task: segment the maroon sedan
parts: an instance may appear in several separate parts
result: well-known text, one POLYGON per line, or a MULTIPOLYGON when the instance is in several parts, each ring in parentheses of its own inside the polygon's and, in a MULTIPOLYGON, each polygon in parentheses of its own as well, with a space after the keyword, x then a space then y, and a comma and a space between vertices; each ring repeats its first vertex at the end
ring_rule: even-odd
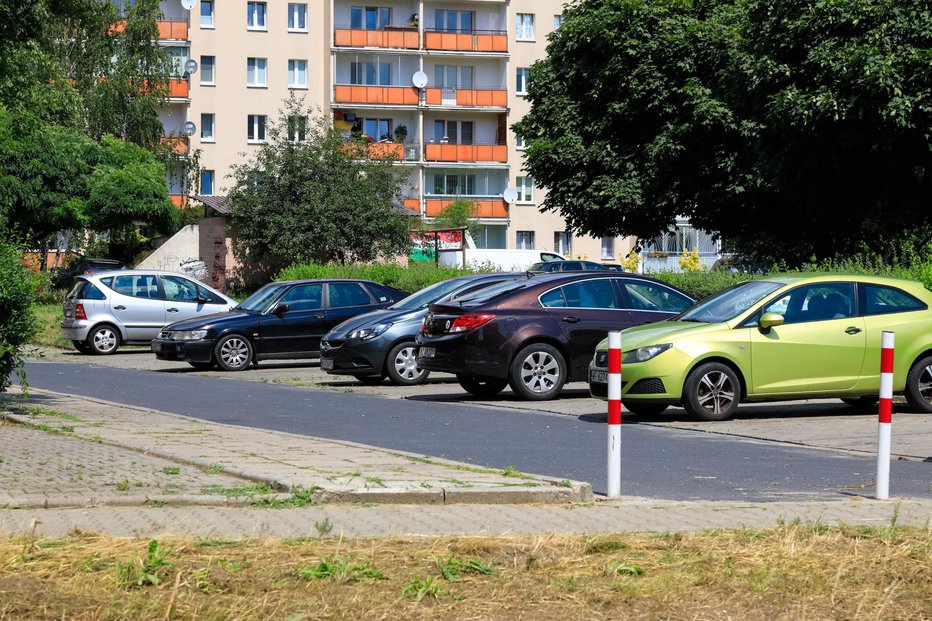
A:
POLYGON ((657 280, 635 274, 604 272, 578 272, 534 275, 526 279, 511 281, 484 289, 473 295, 430 306, 417 339, 417 364, 425 369, 456 374, 459 384, 470 393, 481 396, 495 395, 509 385, 519 399, 544 400, 555 398, 567 381, 586 381, 588 366, 597 344, 611 331, 667 319, 693 304, 694 300, 682 291, 657 280))

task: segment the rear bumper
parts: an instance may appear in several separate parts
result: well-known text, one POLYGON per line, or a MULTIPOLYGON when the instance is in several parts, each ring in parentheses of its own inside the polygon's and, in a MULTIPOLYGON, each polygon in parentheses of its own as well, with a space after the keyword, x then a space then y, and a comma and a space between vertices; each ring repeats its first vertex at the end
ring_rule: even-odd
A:
POLYGON ((62 337, 67 340, 74 341, 84 341, 87 337, 92 326, 88 323, 80 322, 71 322, 69 323, 62 323, 60 326, 62 337))
POLYGON ((210 363, 212 357, 214 342, 210 340, 186 341, 175 341, 160 339, 153 339, 150 346, 157 359, 164 360, 210 363))
POLYGON ((467 339, 447 339, 442 337, 435 339, 417 339, 418 346, 416 361, 419 367, 431 371, 505 379, 509 376, 507 352, 500 349, 493 351, 489 348, 471 344, 467 339), (427 355, 431 348, 434 350, 432 355, 427 355))

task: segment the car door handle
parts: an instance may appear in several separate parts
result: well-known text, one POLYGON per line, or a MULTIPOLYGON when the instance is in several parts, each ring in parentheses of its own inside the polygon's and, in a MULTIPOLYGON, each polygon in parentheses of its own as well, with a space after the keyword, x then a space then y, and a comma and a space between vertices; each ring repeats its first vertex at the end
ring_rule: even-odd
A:
POLYGON ((580 321, 581 320, 577 317, 571 316, 567 316, 562 318, 562 321, 569 323, 576 323, 580 321))
POLYGON ((118 305, 114 307, 114 310, 124 310, 127 308, 123 305, 118 305))
POLYGON ((324 319, 325 317, 325 315, 314 315, 314 318, 317 319, 324 319))
POLYGON ((849 327, 844 331, 848 334, 851 335, 856 334, 862 331, 860 328, 855 327, 851 326, 853 327, 849 327))
POLYGON ((167 311, 172 313, 179 312, 179 309, 177 308, 168 308, 167 311))

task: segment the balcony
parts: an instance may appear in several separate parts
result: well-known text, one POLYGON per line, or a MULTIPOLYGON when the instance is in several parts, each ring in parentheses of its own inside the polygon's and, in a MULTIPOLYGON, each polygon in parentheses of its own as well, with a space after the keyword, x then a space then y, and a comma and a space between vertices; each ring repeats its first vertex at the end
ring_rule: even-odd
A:
MULTIPOLYGON (((475 217, 482 218, 508 218, 508 207, 506 202, 502 199, 482 199, 474 200, 467 197, 457 197, 460 199, 465 198, 474 203, 476 208, 475 217)), ((435 217, 439 215, 445 207, 452 203, 458 199, 440 199, 428 198, 426 201, 426 216, 431 217, 435 217)))
POLYGON ((339 104, 403 105, 414 106, 418 105, 419 94, 417 90, 408 86, 376 86, 354 85, 334 85, 334 103, 339 104))
MULTIPOLYGON (((186 21, 158 21, 159 40, 188 40, 188 25, 186 21)), ((111 28, 111 32, 122 32, 125 28, 126 22, 120 21, 112 24, 111 28)))
POLYGON ((334 29, 334 47, 407 49, 416 50, 420 47, 419 35, 416 27, 386 26, 384 30, 367 30, 340 28, 334 29))
POLYGON ((189 139, 185 136, 163 136, 160 140, 161 144, 168 145, 173 152, 184 155, 188 153, 189 149, 189 139))
POLYGON ((442 143, 428 143, 425 147, 425 157, 426 161, 441 162, 507 162, 507 145, 501 144, 454 144, 442 143))
POLYGON ((187 80, 181 79, 172 79, 169 83, 169 97, 172 99, 189 99, 189 84, 187 80))
POLYGON ((476 30, 468 32, 455 32, 436 29, 425 29, 424 38, 424 49, 435 51, 451 51, 497 53, 508 53, 508 39, 506 31, 482 31, 476 30))
POLYGON ((393 142, 389 141, 369 142, 352 141, 346 143, 345 150, 350 156, 362 159, 366 158, 377 159, 390 159, 396 161, 417 161, 418 157, 417 143, 411 142, 393 142))
POLYGON ((169 198, 175 206, 179 208, 183 208, 187 207, 188 203, 188 196, 185 194, 169 194, 169 198))
POLYGON ((454 88, 428 87, 426 91, 425 100, 428 106, 444 106, 500 108, 507 108, 507 90, 503 88, 489 89, 474 89, 454 88))

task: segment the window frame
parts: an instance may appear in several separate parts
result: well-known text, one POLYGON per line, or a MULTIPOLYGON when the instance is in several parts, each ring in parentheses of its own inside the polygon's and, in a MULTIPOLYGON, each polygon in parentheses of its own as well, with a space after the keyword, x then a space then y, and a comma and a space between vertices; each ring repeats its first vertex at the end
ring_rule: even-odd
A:
POLYGON ((268 59, 264 57, 247 57, 247 88, 268 88, 268 59), (262 82, 252 80, 259 78, 261 73, 262 82))
POLYGON ((287 4, 288 9, 287 32, 305 33, 309 32, 307 23, 308 19, 308 7, 307 3, 293 2, 287 4), (298 16, 303 17, 304 25, 300 26, 298 16))
POLYGON ((215 172, 213 169, 202 169, 199 184, 200 194, 207 196, 214 196, 215 172), (205 177, 209 178, 209 189, 205 189, 205 177))
POLYGON ((200 55, 200 73, 199 84, 202 86, 216 86, 216 55, 200 55), (207 73, 205 69, 206 65, 210 67, 209 76, 209 80, 206 79, 207 73), (209 63, 204 59, 210 59, 209 63))
POLYGON ((528 94, 528 90, 530 79, 530 67, 517 67, 516 70, 515 94, 519 96, 525 96, 528 94))
POLYGON ((248 31, 268 31, 268 9, 267 2, 263 0, 247 0, 247 18, 246 25, 248 31), (257 10, 261 5, 261 12, 257 10), (261 21, 261 24, 256 22, 261 21))
POLYGON ((215 113, 206 113, 202 112, 200 115, 200 123, 201 127, 200 132, 200 142, 214 143, 216 133, 215 128, 216 122, 215 113), (205 134, 205 129, 209 126, 210 130, 209 135, 205 134), (205 119, 209 119, 209 123, 205 122, 205 119))
POLYGON ((531 13, 516 13, 515 24, 515 40, 532 42, 536 41, 535 21, 535 14, 531 13))
POLYGON ((516 182, 515 186, 518 193, 516 204, 529 205, 534 205, 534 181, 532 177, 526 176, 516 176, 516 182))
POLYGON ((267 140, 268 118, 266 114, 247 114, 247 144, 264 144, 267 140), (250 138, 250 133, 255 134, 250 138), (260 130, 261 130, 261 138, 259 136, 260 130))
POLYGON ((535 231, 531 230, 519 230, 515 232, 515 249, 534 250, 535 248, 535 231))
POLYGON ((205 29, 215 29, 215 5, 214 0, 201 0, 200 5, 200 28, 205 29), (205 23, 204 9, 209 6, 209 23, 205 23))
POLYGON ((304 90, 308 89, 308 59, 288 59, 288 89, 300 89, 304 90), (297 77, 297 71, 298 63, 303 63, 303 85, 293 80, 297 77))

